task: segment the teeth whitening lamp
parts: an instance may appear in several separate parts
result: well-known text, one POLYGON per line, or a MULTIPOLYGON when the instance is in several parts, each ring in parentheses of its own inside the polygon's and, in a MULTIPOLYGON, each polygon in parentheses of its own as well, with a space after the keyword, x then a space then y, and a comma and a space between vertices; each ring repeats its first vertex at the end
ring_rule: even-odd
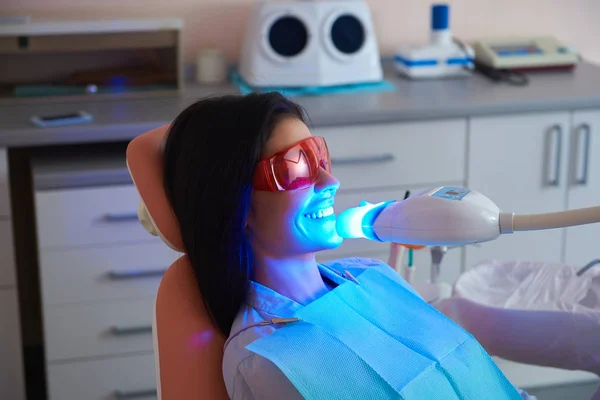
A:
MULTIPOLYGON (((401 201, 390 201, 372 204, 364 201, 360 206, 345 210, 337 218, 336 227, 338 234, 343 238, 364 238, 375 241, 424 246, 465 246, 494 240, 503 234, 509 234, 520 231, 545 230, 600 222, 600 206, 545 214, 521 215, 501 211, 498 206, 485 196, 476 191, 458 187, 439 187, 423 191, 401 201)), ((449 284, 442 282, 414 283, 415 288, 427 302, 432 303, 449 296, 451 289, 449 284)))
POLYGON ((456 187, 439 187, 418 193, 401 201, 390 201, 373 204, 364 202, 358 207, 351 208, 342 212, 337 219, 337 231, 342 238, 364 238, 376 241, 428 246, 460 246, 492 241, 501 235, 521 231, 542 230, 567 227, 600 222, 600 206, 545 214, 521 215, 501 211, 495 203, 477 191, 456 187))

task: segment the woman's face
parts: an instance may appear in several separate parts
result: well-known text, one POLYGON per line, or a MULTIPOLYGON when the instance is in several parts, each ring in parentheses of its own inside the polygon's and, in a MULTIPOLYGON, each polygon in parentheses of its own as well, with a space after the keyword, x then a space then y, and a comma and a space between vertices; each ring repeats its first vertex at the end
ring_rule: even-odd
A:
MULTIPOLYGON (((337 234, 335 214, 318 219, 318 212, 333 206, 335 194, 339 187, 339 181, 324 169, 320 168, 319 177, 315 184, 305 189, 281 191, 282 192, 253 191, 250 212, 248 219, 248 228, 252 236, 252 244, 256 251, 262 251, 273 257, 284 257, 295 256, 335 248, 341 244, 343 239, 337 234)), ((268 157, 302 140, 312 136, 307 126, 300 120, 293 118, 286 118, 278 123, 263 150, 262 157, 268 157)))

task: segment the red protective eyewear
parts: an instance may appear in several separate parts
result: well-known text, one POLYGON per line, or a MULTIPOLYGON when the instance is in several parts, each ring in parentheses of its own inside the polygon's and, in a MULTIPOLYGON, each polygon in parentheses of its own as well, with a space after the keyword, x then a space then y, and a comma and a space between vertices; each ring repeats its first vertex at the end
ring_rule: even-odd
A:
POLYGON ((253 185, 255 190, 268 191, 276 192, 281 191, 307 188, 314 184, 317 180, 319 176, 319 168, 324 168, 327 172, 331 172, 329 151, 324 138, 313 136, 296 143, 292 146, 279 152, 268 158, 262 160, 257 164, 257 168, 255 172, 253 185))

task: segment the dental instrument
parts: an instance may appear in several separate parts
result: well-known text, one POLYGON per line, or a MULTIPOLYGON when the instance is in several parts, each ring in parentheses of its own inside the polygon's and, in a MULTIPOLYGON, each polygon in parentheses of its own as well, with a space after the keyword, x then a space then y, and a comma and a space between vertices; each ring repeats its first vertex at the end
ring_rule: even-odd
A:
POLYGON ((439 279, 441 262, 443 258, 449 249, 448 246, 433 246, 431 249, 431 256, 432 260, 431 265, 431 270, 430 283, 437 283, 439 279))
POLYGON ((338 234, 344 238, 364 238, 375 241, 430 246, 459 246, 485 242, 497 239, 500 235, 523 231, 554 229, 600 222, 600 206, 543 214, 522 215, 503 211, 491 200, 477 191, 459 187, 442 186, 423 191, 402 201, 387 201, 374 204, 363 202, 360 206, 345 210, 338 216, 336 225, 338 234))
POLYGON ((412 280, 412 276, 414 271, 414 249, 409 247, 408 252, 408 260, 407 267, 405 270, 405 279, 409 284, 412 280))
POLYGON ((460 77, 467 77, 471 75, 475 53, 473 49, 468 45, 454 41, 449 27, 450 9, 448 4, 434 4, 431 9, 431 24, 430 43, 420 46, 409 46, 400 48, 393 57, 396 68, 400 74, 412 79, 425 78, 460 77))

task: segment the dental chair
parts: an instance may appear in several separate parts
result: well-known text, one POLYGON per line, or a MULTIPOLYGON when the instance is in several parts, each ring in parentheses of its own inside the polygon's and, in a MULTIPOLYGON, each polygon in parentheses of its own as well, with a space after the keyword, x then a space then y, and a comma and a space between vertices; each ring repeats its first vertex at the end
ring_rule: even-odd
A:
POLYGON ((126 154, 127 165, 131 176, 141 198, 138 210, 139 219, 146 230, 152 234, 161 238, 165 244, 183 255, 168 268, 161 281, 156 296, 153 325, 154 350, 157 382, 158 400, 197 400, 202 399, 221 400, 229 400, 222 374, 223 347, 226 339, 212 322, 197 287, 190 262, 185 254, 178 223, 163 187, 163 156, 164 142, 169 126, 164 126, 138 136, 129 143, 126 154))

